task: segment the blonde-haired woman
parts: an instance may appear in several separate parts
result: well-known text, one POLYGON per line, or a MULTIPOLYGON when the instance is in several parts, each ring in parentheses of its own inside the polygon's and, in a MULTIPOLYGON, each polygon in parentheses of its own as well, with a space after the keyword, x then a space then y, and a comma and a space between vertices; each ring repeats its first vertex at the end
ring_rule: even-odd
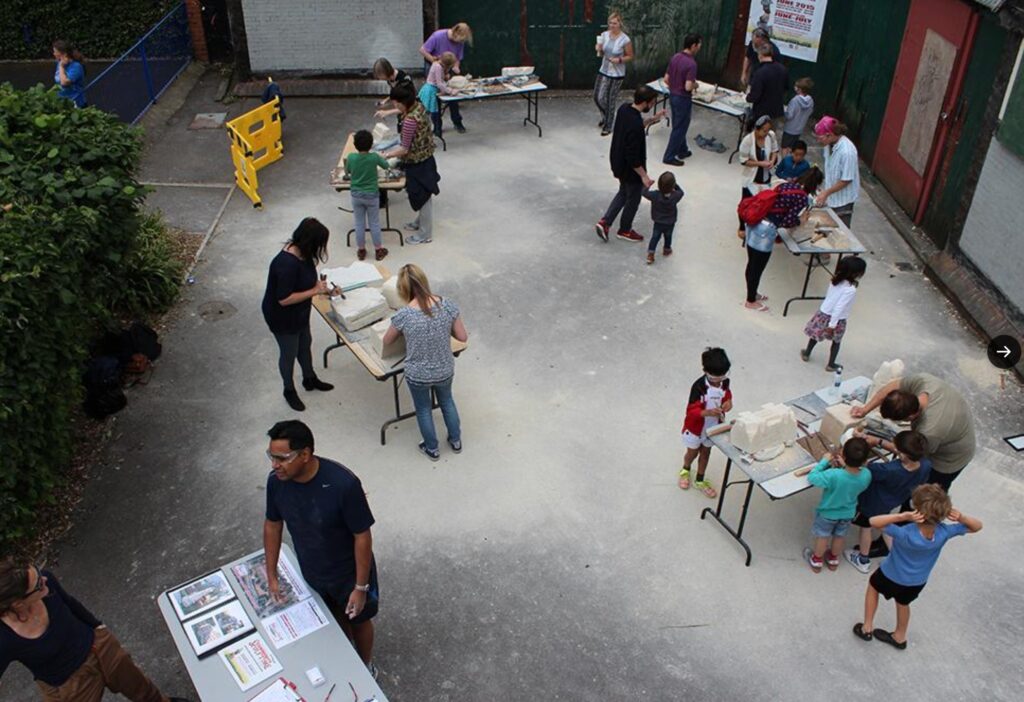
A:
POLYGON ((599 125, 602 129, 602 137, 611 133, 616 113, 618 97, 626 72, 626 63, 633 60, 634 56, 633 46, 629 37, 623 30, 621 15, 617 11, 609 14, 607 25, 608 29, 599 36, 595 48, 598 56, 603 58, 594 87, 594 100, 602 116, 599 125))
POLYGON ((432 294, 426 274, 415 264, 407 264, 400 269, 397 284, 399 295, 407 304, 391 318, 391 324, 384 337, 385 344, 395 341, 399 335, 404 336, 406 345, 405 376, 415 408, 417 421, 423 440, 417 448, 433 461, 437 461, 440 456, 438 439, 432 414, 433 404, 432 397, 436 396, 448 433, 447 443, 456 454, 462 451, 460 419, 452 395, 452 384, 454 372, 454 356, 451 349, 451 336, 464 343, 468 338, 458 307, 453 301, 432 294))
MULTIPOLYGON (((432 64, 438 61, 445 52, 450 52, 456 57, 456 61, 451 70, 455 74, 460 74, 465 45, 472 45, 473 34, 470 26, 464 22, 459 22, 450 28, 437 30, 430 35, 419 50, 426 62, 424 69, 428 74, 432 64)), ((447 108, 454 126, 459 133, 464 133, 465 131, 458 102, 451 102, 447 108)))

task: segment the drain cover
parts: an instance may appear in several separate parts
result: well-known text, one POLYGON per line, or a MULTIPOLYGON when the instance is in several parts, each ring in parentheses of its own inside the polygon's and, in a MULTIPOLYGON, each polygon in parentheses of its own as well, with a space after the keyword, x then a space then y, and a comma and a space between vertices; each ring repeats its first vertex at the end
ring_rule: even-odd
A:
POLYGON ((230 303, 226 301, 219 301, 215 300, 204 303, 198 306, 199 315, 206 321, 219 321, 233 316, 237 311, 235 307, 230 303))
POLYGON ((227 115, 226 111, 221 113, 197 113, 188 128, 192 130, 203 129, 218 129, 223 128, 227 115))

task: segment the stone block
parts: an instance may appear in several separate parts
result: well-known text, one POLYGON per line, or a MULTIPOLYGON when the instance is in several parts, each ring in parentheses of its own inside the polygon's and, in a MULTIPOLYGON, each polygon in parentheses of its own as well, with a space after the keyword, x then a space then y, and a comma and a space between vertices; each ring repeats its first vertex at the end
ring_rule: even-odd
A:
POLYGON ((349 291, 344 299, 339 296, 332 298, 332 307, 342 326, 349 331, 354 331, 362 328, 388 315, 390 311, 379 289, 365 287, 349 291))
POLYGON ((826 442, 837 447, 841 445, 843 434, 849 429, 863 425, 865 420, 853 418, 850 413, 854 406, 846 404, 837 404, 827 408, 822 420, 819 433, 826 442))
POLYGON ((898 378, 902 378, 905 373, 905 365, 903 361, 899 359, 895 359, 889 361, 883 362, 875 373, 872 378, 872 384, 869 390, 868 398, 871 398, 881 387, 898 378))
POLYGON ((384 360, 395 360, 404 357, 406 353, 406 348, 404 336, 399 335, 395 341, 389 344, 385 345, 383 341, 383 337, 391 325, 390 319, 385 319, 372 325, 369 329, 369 343, 372 349, 384 360))
POLYGON ((747 453, 753 453, 794 441, 797 433, 797 423, 792 408, 778 403, 771 403, 762 406, 759 410, 740 412, 737 416, 731 431, 731 440, 734 446, 747 453))
POLYGON ((389 307, 394 310, 398 310, 405 305, 398 292, 397 285, 397 276, 393 276, 383 283, 381 290, 389 307))

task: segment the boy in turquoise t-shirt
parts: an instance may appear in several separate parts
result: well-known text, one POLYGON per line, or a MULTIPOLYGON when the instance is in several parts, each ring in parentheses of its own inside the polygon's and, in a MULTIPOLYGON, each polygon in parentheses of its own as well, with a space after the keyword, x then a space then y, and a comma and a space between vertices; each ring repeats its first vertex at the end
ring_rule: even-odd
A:
POLYGON ((856 512, 859 495, 867 488, 871 480, 871 472, 862 468, 870 455, 870 447, 863 438, 855 437, 850 439, 843 445, 842 452, 822 459, 810 472, 807 480, 813 485, 823 488, 823 495, 817 508, 812 528, 813 548, 804 548, 804 556, 813 571, 819 573, 823 564, 827 564, 830 570, 835 570, 839 564, 839 555, 843 552, 845 535, 856 512))
POLYGON ((353 136, 353 142, 357 152, 349 154, 345 161, 345 169, 350 178, 351 196, 353 208, 358 260, 362 261, 366 258, 365 231, 368 225, 376 252, 375 259, 380 262, 387 256, 388 250, 382 246, 381 231, 379 218, 380 200, 377 168, 389 168, 387 161, 378 153, 371 153, 374 138, 369 131, 360 130, 353 136))

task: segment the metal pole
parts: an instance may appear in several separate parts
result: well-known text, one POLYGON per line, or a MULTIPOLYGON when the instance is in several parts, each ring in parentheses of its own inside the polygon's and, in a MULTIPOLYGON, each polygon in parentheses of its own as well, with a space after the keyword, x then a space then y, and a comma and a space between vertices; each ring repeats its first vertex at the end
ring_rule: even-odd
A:
POLYGON ((141 43, 139 47, 140 56, 142 61, 142 68, 150 103, 151 104, 156 102, 156 97, 146 55, 145 44, 141 43))

